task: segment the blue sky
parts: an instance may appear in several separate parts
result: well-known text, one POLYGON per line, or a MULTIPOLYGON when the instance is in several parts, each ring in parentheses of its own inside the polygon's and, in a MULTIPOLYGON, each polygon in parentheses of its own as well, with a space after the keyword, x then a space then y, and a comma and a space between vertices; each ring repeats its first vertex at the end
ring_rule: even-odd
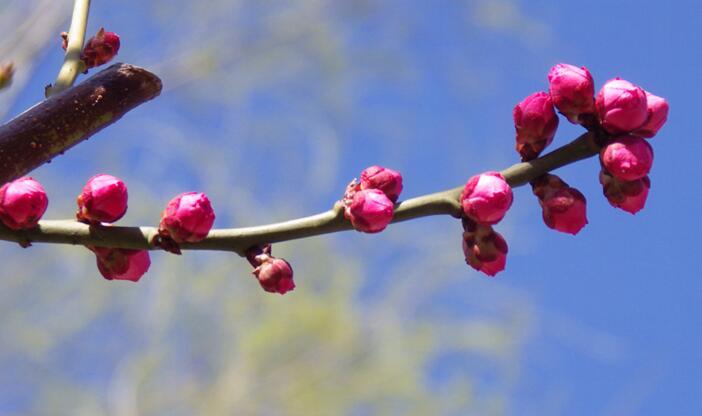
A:
MULTIPOLYGON (((165 193, 183 186, 206 188, 218 175, 178 167, 178 156, 159 155, 159 144, 141 143, 139 127, 155 120, 173 129, 169 150, 178 149, 179 141, 197 140, 192 152, 212 152, 235 135, 238 149, 230 163, 266 167, 263 174, 242 168, 234 189, 254 187, 267 208, 245 215, 222 214, 221 227, 250 225, 325 210, 361 168, 378 162, 403 171, 407 197, 457 186, 477 172, 503 168, 516 162, 511 115, 513 106, 531 92, 547 89, 546 72, 560 61, 588 67, 598 86, 618 75, 668 99, 671 107, 668 123, 651 142, 656 152, 647 207, 635 216, 611 208, 601 194, 596 159, 560 169, 560 176, 587 196, 589 225, 576 237, 555 233, 542 225, 538 204, 527 188, 517 189, 513 210, 498 228, 511 243, 507 270, 493 280, 478 276, 463 266, 458 242, 450 269, 463 270, 469 279, 481 279, 471 290, 507 287, 533 300, 542 316, 520 356, 519 381, 511 387, 509 414, 702 415, 702 333, 702 274, 698 246, 702 197, 695 172, 702 149, 697 131, 702 7, 696 2, 619 1, 615 2, 487 1, 409 1, 369 2, 374 12, 360 17, 346 10, 329 12, 336 18, 333 41, 342 44, 343 59, 317 62, 304 53, 270 45, 276 54, 291 53, 289 67, 269 67, 244 53, 255 40, 234 38, 239 56, 224 58, 223 68, 208 77, 184 77, 178 61, 169 68, 170 38, 203 28, 178 26, 178 13, 165 11, 163 19, 175 19, 165 32, 145 26, 143 15, 155 11, 135 1, 115 12, 95 1, 90 27, 114 27, 124 35, 120 61, 174 70, 164 75, 165 95, 106 130, 98 145, 93 140, 36 172, 38 176, 75 175, 76 184, 106 163, 143 188, 165 193), (254 88, 232 87, 230 105, 212 100, 222 76, 254 61, 274 80, 254 88), (266 120, 283 120, 284 130, 267 129, 266 120), (327 163, 336 170, 330 177, 315 176, 327 163), (293 191, 307 187, 318 189, 308 199, 293 191), (292 173, 284 168, 292 161, 309 167, 292 173), (280 195, 290 203, 283 210, 274 204, 280 195), (334 137, 339 147, 324 147, 325 137, 334 137), (121 167, 109 160, 115 155, 127 159, 121 167)), ((418 240, 430 229, 432 238, 459 239, 459 225, 446 218, 433 218, 390 228, 381 241, 389 245, 376 254, 368 237, 351 234, 340 235, 334 243, 368 259, 368 268, 388 276, 404 247, 391 242, 414 234, 418 240)), ((46 51, 36 72, 10 113, 15 114, 36 101, 60 64, 61 54, 56 48, 46 51)), ((562 145, 581 132, 562 118, 554 145, 562 145)), ((255 8, 234 22, 258 27, 255 8)), ((366 288, 369 298, 390 283, 382 277, 366 288)), ((227 24, 227 14, 211 26, 227 24)))

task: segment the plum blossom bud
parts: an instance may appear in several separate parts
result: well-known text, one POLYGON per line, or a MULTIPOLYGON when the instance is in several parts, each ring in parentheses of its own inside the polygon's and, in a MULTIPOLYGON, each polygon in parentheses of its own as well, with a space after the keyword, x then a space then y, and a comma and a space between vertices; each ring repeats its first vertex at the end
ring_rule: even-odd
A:
POLYGON ((513 116, 516 132, 516 149, 525 161, 535 158, 553 141, 558 125, 558 118, 554 110, 551 96, 545 92, 537 92, 527 97, 514 108, 513 112, 513 116))
POLYGON ((469 219, 464 219, 463 248, 466 263, 476 270, 484 273, 489 276, 494 276, 505 268, 508 249, 506 241, 499 233, 495 232, 491 226, 478 224, 469 219))
POLYGON ((648 176, 632 181, 623 181, 613 176, 603 168, 600 173, 600 182, 603 186, 603 192, 610 204, 614 207, 619 208, 629 213, 634 214, 644 208, 650 188, 650 180, 648 176))
POLYGON ((665 99, 652 94, 646 91, 648 110, 648 116, 645 124, 634 132, 634 134, 641 137, 650 138, 656 135, 658 131, 666 123, 669 110, 669 105, 665 99))
POLYGON ((187 192, 174 197, 168 204, 162 214, 161 221, 159 227, 159 234, 162 238, 171 239, 177 243, 190 242, 197 242, 202 240, 206 237, 213 225, 215 218, 215 214, 211 205, 210 201, 204 193, 191 192, 187 192))
POLYGON ((117 54, 120 47, 120 38, 115 32, 106 32, 102 27, 96 35, 89 39, 84 48, 81 54, 81 59, 85 64, 86 70, 95 67, 102 65, 110 61, 117 54))
POLYGON ((464 215, 481 224, 490 225, 498 223, 504 216, 513 203, 513 196, 511 188, 502 175, 498 172, 486 172, 481 174, 471 177, 466 184, 460 198, 461 203, 464 215))
POLYGON ((289 263, 283 259, 277 258, 273 258, 264 262, 254 270, 253 274, 255 275, 263 289, 268 292, 275 293, 284 294, 294 289, 295 285, 293 278, 293 272, 289 263))
POLYGON ((259 282, 262 288, 267 292, 283 294, 293 290, 295 286, 292 269, 289 263, 283 259, 276 258, 271 255, 271 246, 268 244, 262 247, 255 246, 248 249, 246 253, 246 257, 255 268, 253 273, 259 282))
POLYGON ((402 175, 397 171, 379 166, 375 165, 367 168, 361 172, 360 181, 360 189, 378 189, 385 193, 388 198, 394 203, 396 202, 403 188, 403 182, 402 175))
POLYGON ((0 90, 1 90, 11 85, 14 73, 14 67, 13 63, 6 64, 0 65, 0 90))
POLYGON ((653 160, 653 150, 649 143, 645 140, 636 136, 628 135, 614 140, 605 146, 600 152, 600 159, 603 165, 611 174, 619 179, 626 181, 631 181, 642 178, 648 174, 652 166, 653 160))
POLYGON ((344 214, 346 218, 350 220, 354 228, 358 231, 369 233, 376 233, 384 230, 391 221, 393 217, 394 206, 391 200, 381 190, 375 189, 366 189, 355 192, 352 198, 345 208, 344 214))
POLYGON ((149 252, 146 250, 140 250, 116 248, 92 247, 87 247, 96 254, 97 265, 98 269, 103 277, 108 280, 127 280, 137 282, 148 270, 151 264, 149 252))
POLYGON ((577 124, 581 114, 591 114, 595 112, 594 97, 594 81, 589 71, 584 67, 579 68, 575 66, 563 63, 560 63, 551 68, 548 74, 549 86, 549 91, 554 104, 561 114, 567 117, 571 123, 577 124))
POLYGON ((7 183, 0 188, 0 219, 4 225, 13 230, 27 229, 35 227, 47 209, 48 203, 48 199, 45 190, 39 182, 30 177, 24 177, 11 182, 7 183))
POLYGON ((586 215, 586 200, 582 193, 576 189, 569 186, 556 175, 549 174, 545 174, 532 182, 532 188, 533 192, 539 199, 540 204, 542 208, 542 214, 544 222, 548 227, 558 231, 575 235, 588 223, 586 215))
POLYGON ((127 210, 127 203, 128 197, 127 188, 123 181, 113 176, 105 174, 99 174, 90 178, 84 187, 81 194, 77 197, 77 203, 79 208, 76 216, 79 221, 95 224, 98 223, 111 223, 116 221, 123 217, 127 210))
POLYGON ((598 116, 603 127, 609 133, 614 134, 629 133, 641 127, 646 121, 648 117, 648 108, 646 95, 643 89, 625 80, 618 78, 606 82, 597 95, 595 103, 598 116))

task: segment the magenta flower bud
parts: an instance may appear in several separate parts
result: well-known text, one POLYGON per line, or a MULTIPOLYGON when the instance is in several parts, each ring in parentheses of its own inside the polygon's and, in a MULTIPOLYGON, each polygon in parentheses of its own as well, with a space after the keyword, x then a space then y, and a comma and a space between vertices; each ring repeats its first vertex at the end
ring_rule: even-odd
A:
POLYGON ((650 180, 648 176, 632 181, 623 181, 613 176, 603 168, 600 173, 600 182, 603 186, 603 192, 608 201, 613 207, 621 209, 632 214, 636 214, 639 211, 644 208, 650 188, 650 180))
POLYGON ((466 263, 476 270, 484 273, 489 276, 494 276, 499 272, 505 269, 508 247, 506 241, 499 233, 495 232, 491 226, 478 224, 469 220, 464 222, 465 230, 463 234, 463 250, 466 263))
POLYGON ((628 135, 614 140, 605 146, 600 152, 600 159, 603 165, 611 174, 619 179, 626 181, 631 181, 642 178, 648 174, 652 166, 653 160, 653 150, 649 143, 645 140, 636 136, 628 135))
POLYGON ((403 182, 402 175, 397 171, 379 166, 375 165, 367 168, 361 172, 360 183, 360 189, 378 189, 385 193, 388 198, 394 203, 396 202, 403 188, 403 182))
POLYGON ((114 58, 117 54, 120 47, 120 38, 115 32, 106 32, 102 27, 97 33, 97 34, 88 40, 81 54, 81 59, 85 64, 86 70, 95 67, 105 64, 114 58))
POLYGON ((498 223, 504 216, 513 203, 513 196, 511 188, 502 175, 498 172, 486 172, 472 177, 471 177, 465 186, 460 198, 464 215, 481 224, 490 225, 498 223))
POLYGON ((128 197, 127 188, 123 181, 113 176, 105 174, 99 174, 90 178, 84 187, 81 194, 77 197, 78 211, 76 216, 79 221, 95 224, 100 223, 111 223, 116 221, 123 217, 127 210, 127 203, 128 197))
POLYGON ((293 271, 289 263, 283 259, 271 257, 267 257, 259 266, 254 269, 253 273, 259 282, 261 286, 266 292, 284 294, 295 289, 295 284, 293 278, 293 271))
POLYGON ((592 114, 595 112, 594 89, 594 81, 589 71, 584 67, 579 68, 575 66, 563 63, 560 63, 551 68, 548 74, 549 86, 549 90, 553 103, 560 113, 567 117, 570 122, 576 124, 580 121, 580 114, 592 114))
POLYGON ((13 230, 27 229, 36 227, 39 221, 46 210, 48 205, 48 199, 45 190, 39 182, 30 177, 24 177, 8 183, 7 183, 0 188, 0 220, 4 225, 13 230))
POLYGON ((650 138, 656 135, 658 131, 666 123, 669 110, 669 105, 665 99, 652 94, 646 91, 648 111, 648 116, 645 124, 634 132, 634 134, 641 137, 650 138))
POLYGON ((539 202, 542 208, 542 215, 544 222, 548 227, 558 231, 575 235, 588 223, 586 213, 586 200, 582 193, 576 189, 571 187, 557 176, 552 174, 546 174, 532 181, 532 187, 533 193, 539 198, 539 202))
POLYGON ((159 235, 163 238, 169 238, 177 243, 190 242, 197 242, 202 240, 206 237, 213 225, 215 218, 215 214, 211 205, 210 201, 204 193, 191 192, 187 192, 174 197, 168 204, 162 215, 159 227, 159 235))
POLYGON ((377 189, 366 189, 355 192, 352 199, 345 209, 345 217, 350 220, 354 228, 359 231, 367 233, 376 233, 384 230, 391 221, 393 217, 394 206, 391 200, 381 191, 377 189))
POLYGON ((117 248, 89 247, 96 255, 97 265, 98 269, 103 277, 108 280, 127 280, 137 282, 148 270, 151 264, 149 252, 146 250, 138 250, 117 248))
POLYGON ((553 141, 558 125, 558 118, 554 110, 551 96, 545 92, 537 92, 527 97, 516 106, 513 111, 513 116, 516 132, 516 149, 525 161, 535 158, 553 141))
POLYGON ((619 134, 631 132, 641 127, 646 121, 648 117, 648 108, 646 95, 643 89, 625 80, 618 78, 606 82, 597 95, 595 103, 598 116, 603 127, 606 131, 612 134, 619 134))

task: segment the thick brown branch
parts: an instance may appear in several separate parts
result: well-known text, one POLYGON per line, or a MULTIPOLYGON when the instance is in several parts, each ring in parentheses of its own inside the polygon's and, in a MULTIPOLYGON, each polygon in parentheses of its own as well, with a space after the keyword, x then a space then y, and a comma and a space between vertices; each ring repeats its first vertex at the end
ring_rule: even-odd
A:
POLYGON ((159 95, 162 86, 159 78, 146 70, 129 64, 114 64, 78 85, 53 96, 39 103, 0 127, 0 184, 7 182, 22 176, 118 120, 131 109, 159 95))
MULTIPOLYGON (((338 202, 331 210, 311 216, 273 224, 242 228, 212 230, 206 239, 200 243, 182 245, 182 249, 214 250, 233 251, 242 255, 250 246, 286 241, 351 229, 350 223, 344 219, 342 206, 338 202)), ((153 227, 95 227, 69 220, 57 221, 43 220, 37 229, 21 231, 12 231, 0 225, 0 239, 23 243, 36 242, 75 244, 144 249, 159 249, 152 243, 157 230, 153 227)), ((543 174, 574 162, 594 156, 599 152, 595 133, 585 133, 572 142, 540 158, 531 161, 516 164, 502 171, 511 186, 516 187, 523 185, 543 174)), ((393 223, 431 215, 450 215, 459 218, 461 209, 459 199, 463 186, 402 201, 397 204, 393 223)))

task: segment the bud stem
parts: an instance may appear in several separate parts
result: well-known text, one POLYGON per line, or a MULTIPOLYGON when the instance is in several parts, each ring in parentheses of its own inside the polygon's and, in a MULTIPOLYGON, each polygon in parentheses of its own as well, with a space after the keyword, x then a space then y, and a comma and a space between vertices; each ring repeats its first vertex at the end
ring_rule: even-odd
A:
POLYGON ((72 86, 78 74, 83 71, 84 64, 80 58, 84 43, 90 4, 90 0, 75 0, 73 12, 68 35, 68 41, 63 65, 60 70, 54 85, 47 88, 45 94, 47 98, 60 92, 72 86))

